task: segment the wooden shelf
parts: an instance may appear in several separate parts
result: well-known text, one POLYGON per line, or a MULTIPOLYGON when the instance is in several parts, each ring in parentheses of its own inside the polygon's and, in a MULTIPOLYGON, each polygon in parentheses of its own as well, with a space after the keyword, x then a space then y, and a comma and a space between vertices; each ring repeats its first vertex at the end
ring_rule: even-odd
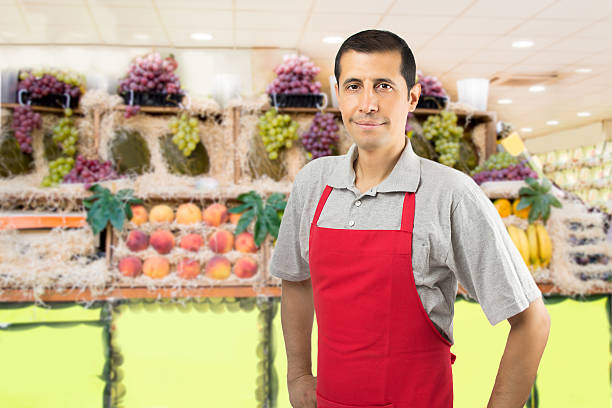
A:
MULTIPOLYGON (((140 112, 151 113, 171 114, 175 114, 183 109, 176 107, 171 107, 151 106, 140 106, 140 112)), ((127 105, 119 105, 115 107, 114 106, 114 110, 123 111, 125 110, 127 105)))
MULTIPOLYGON (((100 295, 92 295, 89 290, 81 291, 75 290, 62 292, 48 291, 39 298, 45 302, 71 302, 99 300, 110 300, 134 298, 147 298, 151 299, 164 298, 213 297, 253 297, 260 296, 281 297, 281 290, 280 286, 266 286, 257 291, 250 286, 234 287, 192 288, 173 289, 169 288, 162 288, 150 291, 146 287, 118 288, 100 295)), ((35 300, 31 292, 27 291, 7 289, 0 294, 0 302, 31 302, 35 300)), ((538 284, 543 294, 548 295, 560 294, 558 288, 551 284, 538 284)), ((609 294, 603 290, 597 290, 586 295, 603 294, 609 294)), ((465 290, 460 287, 456 295, 466 295, 465 290)))
MULTIPOLYGON (((63 114, 65 109, 61 108, 48 107, 44 106, 30 105, 33 111, 51 113, 58 113, 63 114)), ((15 103, 2 103, 0 106, 2 108, 9 109, 13 109, 22 105, 15 103)), ((72 110, 73 114, 77 114, 81 115, 82 113, 80 109, 76 108, 72 110)))
MULTIPOLYGON (((48 291, 39 298, 45 302, 54 302, 104 300, 135 298, 174 298, 197 297, 251 297, 262 296, 280 297, 281 291, 281 287, 263 287, 260 291, 256 291, 250 286, 242 287, 189 288, 176 289, 170 288, 161 288, 150 292, 146 287, 122 288, 118 288, 100 295, 92 295, 89 290, 80 291, 76 290, 62 292, 48 291)), ((30 291, 14 290, 6 290, 0 294, 0 303, 5 302, 29 302, 34 301, 34 296, 30 291)))
MULTIPOLYGON (((280 108, 277 110, 281 113, 315 113, 322 110, 315 108, 306 108, 286 107, 284 108, 280 108)), ((477 111, 473 111, 471 117, 477 119, 483 119, 486 121, 492 120, 492 116, 490 112, 477 111)), ((416 109, 413 113, 416 115, 428 115, 437 114, 442 111, 438 109, 416 109)), ((338 108, 327 108, 323 111, 327 113, 332 113, 339 116, 340 112, 338 108)), ((456 110, 455 113, 460 117, 465 117, 470 115, 470 112, 456 110)))

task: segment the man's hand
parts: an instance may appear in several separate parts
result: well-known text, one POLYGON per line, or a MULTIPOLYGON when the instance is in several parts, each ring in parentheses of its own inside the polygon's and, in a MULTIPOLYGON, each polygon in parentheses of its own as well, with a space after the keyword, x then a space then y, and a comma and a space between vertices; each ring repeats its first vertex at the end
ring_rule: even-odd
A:
POLYGON ((522 312, 508 319, 511 327, 506 346, 489 403, 487 408, 522 408, 528 397, 535 378, 538 367, 547 342, 551 324, 549 316, 541 297, 534 301, 522 312))
POLYGON ((288 390, 290 403, 293 408, 316 408, 316 377, 309 374, 306 374, 288 382, 288 390))

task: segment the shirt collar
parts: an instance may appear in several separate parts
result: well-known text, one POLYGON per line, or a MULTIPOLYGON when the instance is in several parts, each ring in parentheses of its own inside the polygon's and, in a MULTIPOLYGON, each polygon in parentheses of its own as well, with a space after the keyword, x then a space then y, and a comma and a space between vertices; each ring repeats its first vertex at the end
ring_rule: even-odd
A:
MULTIPOLYGON (((396 164, 390 174, 379 184, 371 189, 373 196, 377 192, 415 192, 420 180, 420 163, 419 156, 414 153, 409 138, 406 138, 406 144, 396 164)), ((334 169, 328 181, 329 186, 336 188, 355 188, 355 174, 353 164, 358 155, 358 150, 357 146, 354 142, 347 152, 338 163, 334 169)))

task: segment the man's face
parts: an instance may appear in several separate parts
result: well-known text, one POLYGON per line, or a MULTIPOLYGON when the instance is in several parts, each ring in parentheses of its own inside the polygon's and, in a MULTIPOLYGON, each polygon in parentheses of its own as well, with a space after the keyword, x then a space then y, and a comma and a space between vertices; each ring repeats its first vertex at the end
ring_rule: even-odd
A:
POLYGON ((400 73, 401 57, 400 52, 385 52, 363 53, 350 50, 342 55, 340 62, 340 77, 335 87, 340 109, 345 126, 359 147, 368 151, 372 151, 382 147, 387 147, 397 142, 405 137, 405 126, 408 113, 415 109, 420 93, 420 85, 416 84, 409 92, 406 82, 400 73))

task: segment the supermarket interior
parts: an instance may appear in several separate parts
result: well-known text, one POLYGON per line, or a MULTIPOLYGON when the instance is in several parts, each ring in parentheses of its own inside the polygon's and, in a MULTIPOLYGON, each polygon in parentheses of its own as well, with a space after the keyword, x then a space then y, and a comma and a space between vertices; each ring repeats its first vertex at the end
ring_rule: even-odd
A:
MULTIPOLYGON (((342 44, 352 35, 370 29, 390 31, 408 43, 416 62, 415 80, 422 90, 415 109, 406 116, 405 134, 415 155, 468 175, 499 215, 502 230, 539 288, 551 322, 549 338, 525 404, 526 408, 610 407, 612 399, 611 313, 612 265, 612 0, 441 0, 419 1, 383 0, 0 0, 0 408, 147 408, 234 407, 291 408, 281 308, 282 281, 269 270, 286 207, 298 173, 313 161, 346 154, 355 142, 336 77, 335 58, 342 44)), ((459 284, 456 299, 445 306, 454 314, 453 407, 487 407, 511 325, 505 320, 492 326, 472 293, 459 284)), ((316 377, 318 340, 316 317, 311 338, 312 372, 316 377)), ((434 265, 439 252, 432 243, 426 264, 434 265)), ((371 406, 335 403, 318 408, 371 406)))

